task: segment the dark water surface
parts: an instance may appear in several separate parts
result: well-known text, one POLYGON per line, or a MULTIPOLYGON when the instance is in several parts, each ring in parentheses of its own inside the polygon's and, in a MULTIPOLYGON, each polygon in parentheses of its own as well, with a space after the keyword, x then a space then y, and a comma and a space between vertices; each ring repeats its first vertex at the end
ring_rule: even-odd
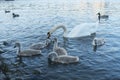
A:
MULTIPOLYGON (((9 77, 13 80, 19 79, 28 80, 83 80, 120 80, 120 34, 119 36, 120 30, 120 1, 118 0, 114 1, 110 0, 96 0, 92 1, 88 0, 37 0, 24 0, 8 1, 4 1, 0 0, 0 42, 2 45, 2 41, 6 41, 7 39, 11 44, 8 46, 2 48, 7 52, 0 54, 0 59, 2 63, 6 65, 9 70, 5 71, 9 77), (106 21, 102 20, 96 34, 96 37, 104 38, 106 42, 103 46, 99 47, 95 53, 93 50, 92 44, 91 44, 94 37, 88 37, 73 39, 63 40, 62 35, 63 30, 61 29, 57 30, 54 35, 55 37, 56 35, 59 40, 59 44, 60 46, 65 48, 68 52, 68 54, 72 55, 79 56, 80 60, 79 63, 75 64, 71 64, 63 65, 61 64, 49 65, 47 59, 47 54, 52 51, 52 45, 42 50, 42 52, 43 56, 37 56, 25 58, 22 58, 23 63, 19 64, 17 64, 18 62, 16 56, 16 51, 13 47, 14 42, 17 41, 21 42, 22 46, 23 49, 27 49, 33 43, 35 43, 46 40, 46 34, 51 27, 58 23, 62 23, 66 25, 67 25, 68 32, 69 31, 75 26, 85 22, 95 22, 97 21, 97 17, 96 12, 100 12, 103 14, 108 14, 110 19, 106 21), (20 15, 20 17, 13 18, 12 15, 13 12, 20 15), (12 12, 8 13, 5 13, 5 10, 9 10, 12 12)), ((4 80, 1 72, 0 75, 0 80, 4 80)))

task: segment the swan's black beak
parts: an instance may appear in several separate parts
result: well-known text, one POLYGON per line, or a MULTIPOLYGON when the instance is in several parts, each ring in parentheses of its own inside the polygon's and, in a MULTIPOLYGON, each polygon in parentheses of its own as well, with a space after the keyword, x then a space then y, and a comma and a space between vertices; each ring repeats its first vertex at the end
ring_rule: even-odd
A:
POLYGON ((49 39, 51 36, 50 32, 47 33, 47 38, 49 39))

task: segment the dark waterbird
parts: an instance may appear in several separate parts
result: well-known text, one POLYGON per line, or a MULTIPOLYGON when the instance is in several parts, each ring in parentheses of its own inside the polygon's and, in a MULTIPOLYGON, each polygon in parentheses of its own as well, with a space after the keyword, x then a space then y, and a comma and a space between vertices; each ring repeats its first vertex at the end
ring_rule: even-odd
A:
POLYGON ((19 17, 19 14, 12 13, 14 19, 14 17, 19 17))
POLYGON ((107 15, 101 15, 100 12, 98 14, 97 12, 99 23, 101 19, 104 19, 106 20, 110 17, 107 15))
POLYGON ((5 10, 5 13, 10 13, 10 11, 9 10, 5 10))

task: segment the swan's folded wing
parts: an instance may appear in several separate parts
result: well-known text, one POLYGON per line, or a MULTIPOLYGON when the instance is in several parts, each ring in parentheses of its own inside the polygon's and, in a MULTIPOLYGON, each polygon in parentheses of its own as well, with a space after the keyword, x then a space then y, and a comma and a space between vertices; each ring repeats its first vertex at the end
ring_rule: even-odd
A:
POLYGON ((91 35, 91 33, 95 33, 97 30, 97 24, 95 23, 83 23, 79 25, 78 25, 72 29, 68 35, 66 36, 72 38, 78 37, 81 37, 91 35))
POLYGON ((20 56, 32 56, 41 54, 41 51, 39 50, 25 50, 21 52, 17 55, 20 56))
POLYGON ((57 47, 59 48, 55 48, 54 51, 59 55, 57 56, 63 55, 67 55, 67 51, 63 48, 57 47))
POLYGON ((69 63, 74 63, 79 62, 79 57, 75 56, 74 56, 62 55, 64 56, 60 56, 57 58, 57 62, 60 63, 66 64, 69 63))

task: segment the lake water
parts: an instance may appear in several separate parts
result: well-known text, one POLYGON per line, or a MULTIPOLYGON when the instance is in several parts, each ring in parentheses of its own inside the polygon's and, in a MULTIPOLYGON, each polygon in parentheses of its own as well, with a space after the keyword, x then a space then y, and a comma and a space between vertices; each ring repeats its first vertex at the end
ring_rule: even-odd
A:
MULTIPOLYGON (((118 0, 113 1, 111 0, 56 0, 23 0, 9 1, 5 1, 1 0, 0 3, 0 41, 2 45, 2 41, 8 41, 12 43, 8 46, 2 48, 7 52, 0 54, 0 59, 2 63, 1 65, 5 64, 6 66, 9 70, 5 71, 11 80, 17 80, 15 79, 26 80, 119 80, 120 78, 120 34, 119 36, 120 30, 120 1, 118 0), (96 53, 94 50, 93 52, 92 41, 94 37, 85 37, 81 38, 71 39, 64 40, 62 36, 63 32, 62 28, 58 30, 52 35, 57 37, 59 41, 59 46, 63 47, 67 50, 69 55, 78 56, 79 56, 80 60, 79 63, 75 64, 65 64, 67 65, 59 64, 55 64, 49 65, 48 62, 47 58, 47 54, 52 51, 53 45, 50 46, 42 50, 42 52, 43 56, 26 57, 22 58, 22 63, 18 64, 17 58, 16 49, 12 48, 15 41, 19 41, 22 45, 22 49, 27 49, 33 43, 41 42, 45 40, 47 36, 46 35, 49 29, 53 27, 55 24, 62 23, 67 26, 68 31, 69 31, 74 27, 85 22, 96 22, 97 20, 97 15, 95 15, 99 12, 101 12, 101 14, 105 14, 109 15, 109 19, 107 21, 103 20, 99 23, 99 27, 96 33, 96 37, 100 38, 104 38, 106 42, 103 46, 97 48, 96 53), (11 13, 15 13, 20 15, 20 17, 13 18, 11 13), (9 10, 12 12, 8 13, 5 13, 5 10, 9 10)), ((1 80, 3 80, 3 76, 1 76, 0 76, 1 80)), ((1 72, 0 75, 1 75, 3 74, 1 72)), ((88 27, 90 26, 85 26, 88 27)))

